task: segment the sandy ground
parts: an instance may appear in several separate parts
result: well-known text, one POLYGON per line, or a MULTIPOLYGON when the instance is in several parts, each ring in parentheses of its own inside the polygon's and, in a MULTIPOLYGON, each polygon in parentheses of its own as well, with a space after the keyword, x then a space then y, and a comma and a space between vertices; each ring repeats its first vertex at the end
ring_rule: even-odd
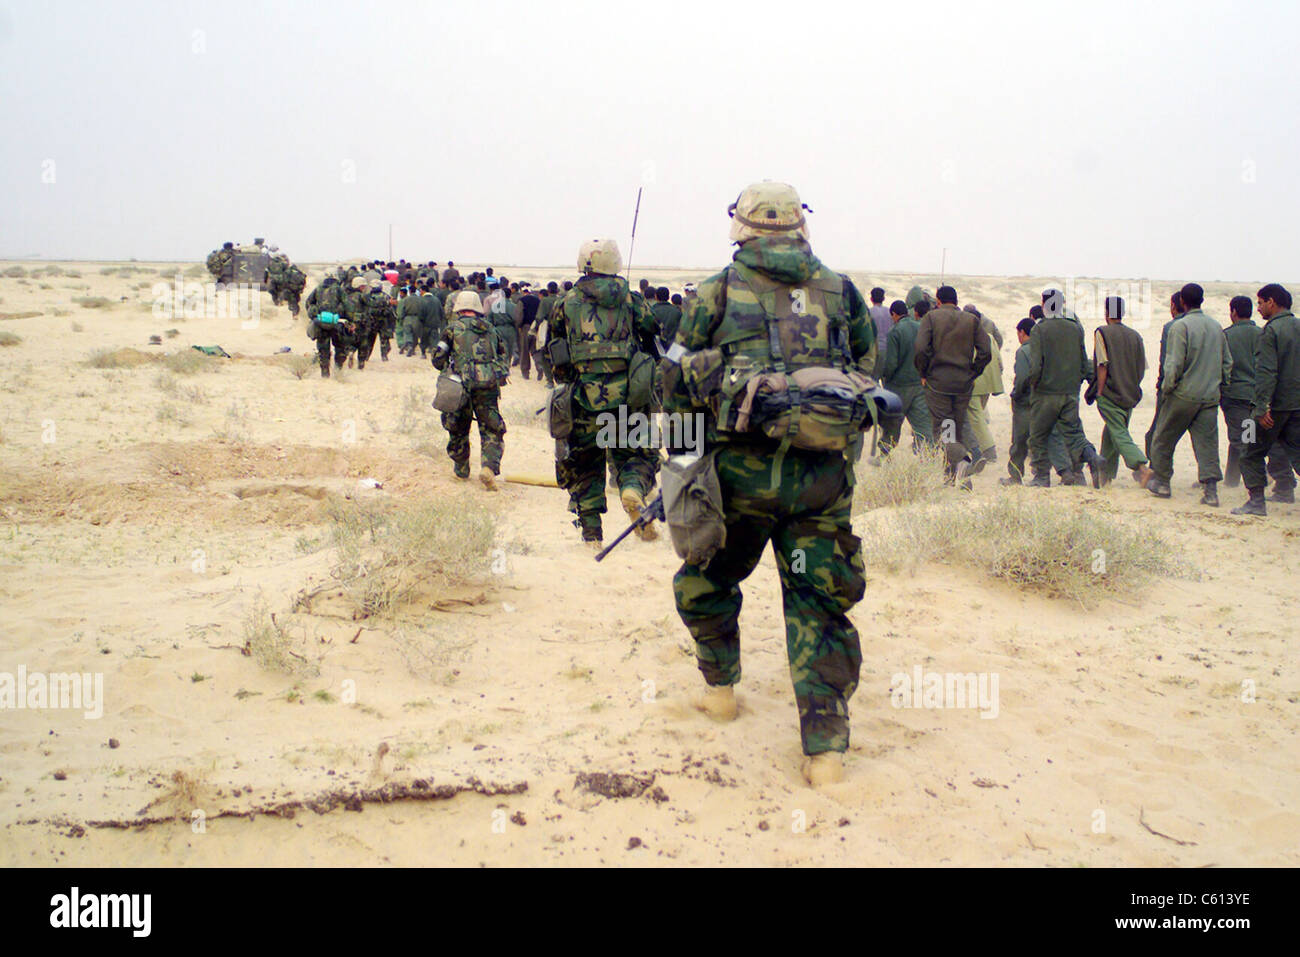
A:
MULTIPOLYGON (((746 588, 741 720, 718 726, 689 708, 701 681, 670 595, 676 560, 667 541, 630 541, 597 567, 570 524, 562 491, 509 484, 497 495, 453 481, 430 398, 434 376, 427 362, 399 357, 338 379, 294 378, 278 348, 315 355, 302 327, 265 297, 256 329, 230 319, 157 319, 150 287, 193 265, 62 263, 60 275, 0 278, 0 329, 23 340, 0 350, 0 671, 103 673, 103 717, 67 710, 12 710, 0 716, 0 864, 59 865, 783 864, 1135 866, 1300 864, 1300 691, 1293 648, 1300 510, 1274 505, 1265 521, 1228 516, 1244 493, 1225 490, 1220 511, 1197 506, 1190 444, 1179 448, 1173 500, 1157 501, 1122 477, 1111 489, 999 490, 1000 464, 976 478, 976 497, 1039 494, 1097 500, 1168 536, 1203 573, 1086 606, 1026 594, 967 569, 937 566, 899 577, 870 570, 867 597, 853 612, 865 652, 845 781, 817 794, 804 787, 775 570, 769 552, 746 588), (341 498, 434 496, 496 511, 498 569, 443 609, 411 608, 399 623, 291 612, 295 596, 329 578, 325 503, 341 498), (914 669, 999 674, 999 716, 985 721, 976 710, 894 709, 890 676, 914 669), (314 677, 278 675, 240 653, 244 625, 258 600, 288 621, 299 652, 319 663, 314 677), (236 357, 168 384, 154 356, 216 343, 236 357), (83 361, 93 349, 121 347, 146 355, 136 367, 96 370, 83 361), (77 296, 107 296, 108 308, 78 306, 77 296)), ((552 443, 532 411, 543 403, 544 387, 515 377, 504 393, 507 473, 551 474, 552 443)), ((953 276, 962 299, 982 306, 1005 330, 1009 388, 1015 325, 1048 279, 953 276)), ((1140 326, 1154 360, 1170 284, 1155 283, 1153 320, 1140 326)), ((1226 300, 1261 283, 1209 284, 1208 312, 1226 322, 1226 300)), ((936 277, 856 276, 897 296, 936 277)), ((1003 459, 1011 425, 1007 398, 991 403, 1003 459)), ((511 279, 566 278, 563 270, 509 269, 511 279)), ((675 288, 704 272, 647 272, 675 288)), ((1134 414, 1135 436, 1149 424, 1150 398, 1134 414)), ((1097 413, 1083 409, 1090 438, 1101 436, 1097 413)))

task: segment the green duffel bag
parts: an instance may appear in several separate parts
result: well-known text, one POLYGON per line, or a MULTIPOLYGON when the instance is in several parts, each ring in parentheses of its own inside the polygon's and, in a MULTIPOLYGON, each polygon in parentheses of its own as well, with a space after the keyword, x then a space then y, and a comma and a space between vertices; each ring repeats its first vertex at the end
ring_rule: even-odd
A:
POLYGON ((568 438, 572 431, 573 423, 573 382, 556 386, 549 394, 546 407, 548 426, 551 437, 562 440, 568 438))

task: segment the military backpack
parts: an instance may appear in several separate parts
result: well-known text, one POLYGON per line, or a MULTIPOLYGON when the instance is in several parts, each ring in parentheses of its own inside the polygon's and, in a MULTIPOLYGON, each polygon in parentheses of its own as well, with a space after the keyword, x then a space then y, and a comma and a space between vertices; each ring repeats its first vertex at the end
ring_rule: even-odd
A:
POLYGON ((790 447, 820 451, 842 451, 876 417, 876 382, 854 366, 851 352, 844 278, 822 266, 805 282, 794 287, 779 283, 741 263, 733 263, 726 272, 724 313, 719 328, 722 338, 716 347, 688 354, 682 361, 683 379, 694 400, 712 410, 720 434, 758 434, 779 442, 781 452, 790 447))

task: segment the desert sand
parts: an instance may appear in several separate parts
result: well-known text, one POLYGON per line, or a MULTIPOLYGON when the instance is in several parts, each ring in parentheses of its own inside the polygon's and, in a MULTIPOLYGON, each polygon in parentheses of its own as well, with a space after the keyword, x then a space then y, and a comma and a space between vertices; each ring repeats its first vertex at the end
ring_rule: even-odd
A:
MULTIPOLYGON (((1266 520, 1229 516, 1245 492, 1223 489, 1221 510, 1198 506, 1190 442, 1179 446, 1173 500, 1158 501, 1121 475, 1111 488, 1000 489, 1011 422, 1006 395, 990 403, 1002 461, 976 477, 974 497, 1051 495, 1109 512, 1170 539, 1196 572, 1082 603, 1044 597, 967 568, 936 564, 898 575, 880 570, 868 535, 868 594, 853 612, 864 654, 844 782, 817 793, 804 786, 775 569, 770 552, 745 587, 740 720, 716 725, 688 705, 702 681, 671 597, 677 560, 668 541, 629 540, 598 566, 578 540, 561 490, 509 483, 497 494, 453 480, 432 398, 434 374, 426 360, 396 356, 340 378, 294 377, 280 347, 315 357, 303 325, 264 296, 256 329, 230 319, 162 319, 152 313, 152 287, 194 263, 0 264, 0 331, 22 338, 0 351, 0 671, 103 673, 103 717, 62 709, 0 711, 0 863, 7 865, 729 865, 1295 866, 1300 863, 1300 692, 1294 648, 1300 506, 1271 505, 1266 520), (336 601, 295 609, 298 596, 330 582, 328 512, 333 503, 429 498, 497 518, 485 572, 388 617, 356 619, 336 601), (999 674, 1000 712, 893 708, 890 677, 914 669, 999 674), (240 652, 256 608, 276 614, 310 673, 283 674, 240 652), (164 356, 216 343, 233 355, 193 374, 167 373, 164 356), (97 369, 84 362, 94 350, 121 350, 131 364, 97 369), (94 309, 73 301, 89 295, 110 301, 94 309)), ((553 443, 533 411, 544 403, 545 385, 515 376, 503 392, 507 474, 552 475, 553 443)), ((957 276, 948 279, 1000 325, 1008 389, 1017 322, 1051 279, 957 276)), ((1226 324, 1229 296, 1254 293, 1261 282, 1207 283, 1207 313, 1226 324)), ((1153 283, 1154 319, 1139 324, 1153 364, 1172 283, 1153 283)), ((892 299, 938 276, 854 273, 862 289, 882 284, 892 299)), ((571 279, 567 269, 499 268, 514 280, 571 279)), ((707 271, 645 270, 676 290, 707 271)), ((1139 438, 1151 420, 1153 370, 1132 426, 1139 438)), ((1081 407, 1090 439, 1101 438, 1097 411, 1081 407)), ((625 524, 613 501, 605 541, 625 524)))

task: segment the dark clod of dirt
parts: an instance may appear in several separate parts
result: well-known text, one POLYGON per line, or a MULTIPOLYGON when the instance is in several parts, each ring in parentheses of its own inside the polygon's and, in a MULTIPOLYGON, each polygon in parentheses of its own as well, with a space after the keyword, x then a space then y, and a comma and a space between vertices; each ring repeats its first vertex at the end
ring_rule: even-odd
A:
POLYGON ((513 823, 520 826, 526 826, 527 822, 525 817, 522 811, 518 811, 508 819, 513 823))
POLYGON ((117 749, 120 745, 119 739, 114 738, 110 738, 108 741, 108 745, 110 749, 117 749))
POLYGON ((629 838, 627 850, 632 850, 643 846, 643 841, 638 837, 634 836, 629 838))
POLYGON ((647 796, 656 803, 663 803, 670 799, 661 787, 656 785, 648 791, 647 796))
POLYGON ((654 774, 643 776, 639 775, 599 772, 580 772, 576 775, 574 787, 609 798, 619 798, 638 797, 654 784, 655 778, 654 774))
POLYGON ((66 780, 67 776, 66 772, 62 770, 58 770, 53 773, 54 780, 58 781, 62 781, 66 780))
POLYGON ((86 830, 80 825, 73 825, 67 833, 66 837, 75 838, 81 838, 85 836, 86 830))
POLYGON ((843 817, 837 822, 837 826, 842 827, 848 826, 850 823, 850 819, 843 817))
POLYGON ((760 831, 768 831, 770 828, 770 823, 766 820, 761 820, 757 826, 760 831))

